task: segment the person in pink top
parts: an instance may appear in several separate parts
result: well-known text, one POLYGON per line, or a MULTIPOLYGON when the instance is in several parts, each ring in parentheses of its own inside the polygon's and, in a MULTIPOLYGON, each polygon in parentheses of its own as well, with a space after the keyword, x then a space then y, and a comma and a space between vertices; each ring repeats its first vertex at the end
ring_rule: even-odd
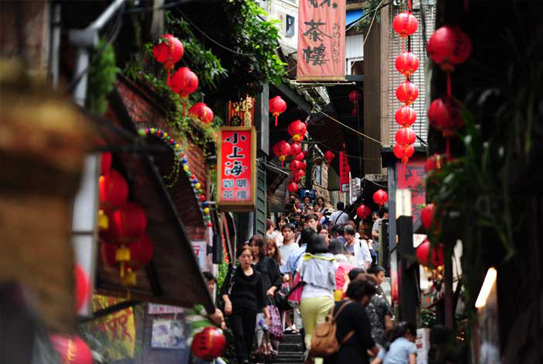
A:
POLYGON ((346 282, 346 278, 348 274, 352 269, 357 268, 357 265, 350 262, 348 258, 348 254, 343 243, 336 239, 332 239, 329 245, 329 252, 334 255, 335 260, 339 265, 335 275, 336 283, 336 289, 334 293, 334 298, 335 302, 341 301, 344 297, 344 293, 346 289, 344 291, 344 286, 346 282))

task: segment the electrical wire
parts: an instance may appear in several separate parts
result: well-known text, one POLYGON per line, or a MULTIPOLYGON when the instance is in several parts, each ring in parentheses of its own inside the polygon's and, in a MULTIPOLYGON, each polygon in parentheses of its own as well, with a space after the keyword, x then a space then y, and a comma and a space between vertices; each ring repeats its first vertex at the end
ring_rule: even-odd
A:
MULTIPOLYGON (((363 38, 362 46, 363 48, 371 32, 372 27, 377 16, 378 12, 376 11, 375 10, 367 33, 365 38, 363 38)), ((378 10, 380 6, 381 6, 384 0, 382 0, 377 7, 378 10)))
POLYGON ((343 123, 329 115, 324 112, 319 110, 318 113, 319 113, 325 116, 331 120, 335 122, 349 130, 350 130, 355 133, 382 146, 384 144, 378 140, 371 137, 347 125, 343 123))
POLYGON ((367 17, 377 12, 383 8, 393 3, 393 1, 389 1, 388 3, 382 5, 378 5, 378 7, 372 11, 371 11, 366 14, 365 14, 359 19, 350 25, 346 30, 347 31, 351 29, 355 26, 361 21, 365 19, 367 17))

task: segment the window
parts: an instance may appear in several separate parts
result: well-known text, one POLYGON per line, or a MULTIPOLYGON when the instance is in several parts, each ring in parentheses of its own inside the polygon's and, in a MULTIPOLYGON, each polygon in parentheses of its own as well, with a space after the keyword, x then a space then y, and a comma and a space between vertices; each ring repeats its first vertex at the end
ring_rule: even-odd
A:
POLYGON ((293 37, 295 34, 295 17, 287 14, 286 17, 286 23, 285 32, 285 36, 289 37, 293 37))
POLYGON ((313 182, 318 185, 321 185, 322 187, 322 166, 320 165, 314 167, 314 171, 313 182))

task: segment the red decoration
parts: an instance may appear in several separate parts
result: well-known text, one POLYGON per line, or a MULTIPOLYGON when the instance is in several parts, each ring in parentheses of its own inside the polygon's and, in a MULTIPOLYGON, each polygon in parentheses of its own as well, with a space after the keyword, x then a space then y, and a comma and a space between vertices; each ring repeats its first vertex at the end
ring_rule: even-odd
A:
POLYGON ((137 204, 129 202, 122 206, 111 214, 110 221, 110 226, 109 233, 114 243, 119 244, 123 244, 130 243, 139 239, 145 232, 147 224, 147 221, 144 210, 137 204))
POLYGON ((290 165, 290 169, 294 172, 304 169, 303 167, 303 163, 301 161, 295 160, 293 161, 292 161, 290 165))
POLYGON ((463 125, 463 121, 455 102, 453 100, 446 98, 440 98, 432 101, 428 111, 428 116, 430 124, 433 128, 442 131, 443 137, 448 138, 453 137, 456 130, 463 125))
POLYGON ((357 215, 359 218, 364 220, 368 218, 370 216, 371 212, 370 208, 367 206, 363 204, 361 204, 357 209, 356 211, 357 215))
POLYGON ((404 163, 407 163, 408 159, 412 157, 414 153, 414 146, 412 145, 404 145, 396 144, 393 149, 394 155, 404 163))
POLYGON ((396 142, 402 146, 410 145, 413 144, 416 140, 416 133, 409 127, 401 127, 396 133, 395 138, 396 142))
POLYGON ((388 202, 388 196, 387 192, 382 189, 380 189, 376 191, 373 196, 373 201, 380 206, 381 206, 388 202))
POLYGON ((419 61, 415 54, 411 52, 402 52, 397 58, 395 63, 397 71, 406 76, 410 76, 412 74, 418 69, 419 65, 419 61))
POLYGON ((300 178, 304 176, 305 176, 305 172, 302 168, 301 170, 299 170, 296 172, 294 173, 296 173, 298 178, 300 178))
POLYGON ((349 98, 355 105, 359 103, 358 102, 362 95, 357 91, 359 90, 354 90, 349 93, 349 98))
POLYGON ((294 192, 298 191, 298 185, 294 182, 292 182, 288 184, 287 188, 288 192, 292 193, 296 193, 294 192))
POLYGON ((101 155, 101 170, 100 174, 103 175, 107 174, 111 170, 112 160, 112 153, 108 152, 103 152, 101 155))
POLYGON ((308 150, 304 150, 303 152, 304 156, 304 158, 307 158, 309 155, 309 151, 308 150))
POLYGON ((291 148, 289 144, 285 141, 283 140, 278 141, 273 147, 273 151, 274 153, 282 163, 282 166, 286 158, 290 153, 291 148))
POLYGON ((417 115, 415 111, 415 110, 408 106, 405 105, 396 111, 395 115, 395 119, 398 124, 404 127, 410 126, 411 125, 416 121, 417 115))
POLYGON ((123 176, 118 172, 112 169, 108 174, 100 176, 99 181, 100 199, 101 207, 104 211, 109 212, 126 202, 128 195, 128 185, 123 176))
POLYGON ((430 266, 434 267, 443 266, 445 262, 443 244, 438 244, 432 248, 430 241, 427 239, 417 247, 416 252, 416 257, 420 264, 424 266, 430 266))
POLYGON ((418 25, 418 21, 415 16, 408 12, 403 12, 395 16, 393 23, 394 32, 398 33, 401 37, 405 37, 410 36, 417 30, 418 25))
POLYGON ((295 159, 299 161, 303 161, 305 157, 305 154, 302 152, 298 154, 295 158, 295 159))
POLYGON ((290 145, 291 154, 293 157, 297 157, 302 151, 300 144, 295 142, 290 145))
POLYGON ((278 116, 282 113, 286 111, 287 105, 285 101, 279 96, 276 96, 269 100, 269 110, 275 118, 275 126, 277 126, 278 118, 278 116))
POLYGON ((170 85, 170 73, 174 68, 175 64, 181 59, 184 53, 184 49, 182 44, 177 38, 170 34, 165 34, 160 37, 159 42, 153 48, 153 54, 155 59, 159 62, 164 64, 164 68, 167 72, 167 84, 170 85))
POLYGON ((289 124, 289 125, 287 129, 288 132, 291 136, 294 141, 298 141, 303 140, 305 134, 307 130, 307 126, 303 122, 299 120, 296 120, 289 124))
POLYGON ((396 95, 398 100, 403 103, 409 105, 417 99, 419 91, 416 85, 409 81, 405 81, 400 84, 396 90, 396 95))
MULTIPOLYGON (((135 270, 141 269, 151 261, 154 251, 154 246, 148 235, 144 234, 139 239, 128 246, 130 253, 130 259, 126 263, 126 267, 135 270)), ((116 260, 116 253, 119 247, 109 244, 102 244, 102 255, 105 262, 108 266, 119 268, 121 262, 116 260)))
POLYGON ((216 327, 206 327, 203 331, 195 335, 191 345, 191 349, 195 356, 206 361, 211 361, 225 353, 227 342, 225 337, 216 327))
POLYGON ((471 40, 465 33, 457 27, 443 26, 435 31, 430 38, 428 44, 427 48, 430 58, 439 65, 444 72, 450 72, 454 71, 454 67, 459 64, 464 63, 471 54, 472 46, 471 40))
POLYGON ((388 196, 387 192, 382 189, 380 189, 374 193, 373 198, 374 202, 379 205, 383 205, 388 202, 388 196))
POLYGON ((183 117, 185 114, 185 101, 189 95, 196 91, 198 87, 198 78, 196 74, 191 71, 188 67, 180 67, 177 71, 172 77, 170 86, 174 92, 178 93, 183 100, 183 117))
POLYGON ((75 264, 74 270, 75 274, 75 283, 76 311, 80 310, 88 297, 89 297, 90 293, 90 289, 89 280, 84 270, 79 264, 75 264))
POLYGON ((329 165, 333 159, 334 159, 335 155, 332 151, 328 150, 330 151, 325 152, 324 157, 328 162, 329 165))
POLYGON ((445 155, 434 154, 434 155, 428 158, 425 163, 425 172, 427 173, 434 170, 440 170, 447 161, 445 155))
POLYGON ((72 336, 51 334, 50 337, 52 345, 59 355, 62 364, 92 364, 93 360, 91 351, 86 342, 76 335, 72 336))
POLYGON ((192 115, 199 119, 199 120, 205 124, 210 124, 212 123, 214 118, 214 114, 212 110, 205 103, 201 102, 196 102, 189 110, 189 115, 192 115))
POLYGON ((421 210, 421 221, 426 230, 428 230, 432 224, 432 223, 436 209, 436 206, 432 204, 428 204, 426 207, 421 210))

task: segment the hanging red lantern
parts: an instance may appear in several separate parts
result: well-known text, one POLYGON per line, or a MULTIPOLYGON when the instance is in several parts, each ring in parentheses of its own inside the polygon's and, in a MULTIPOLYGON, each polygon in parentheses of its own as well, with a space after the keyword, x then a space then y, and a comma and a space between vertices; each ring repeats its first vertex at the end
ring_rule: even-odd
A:
POLYGON ((212 361, 216 358, 223 355, 225 353, 227 342, 225 336, 216 327, 206 327, 203 331, 195 335, 191 345, 191 349, 195 356, 208 362, 212 361))
POLYGON ((117 261, 117 251, 122 248, 111 244, 102 244, 101 250, 103 259, 107 266, 116 268, 120 267, 122 262, 124 262, 126 267, 132 270, 139 270, 148 264, 152 259, 154 251, 154 246, 150 238, 147 234, 144 234, 136 241, 128 245, 129 253, 129 259, 126 261, 117 261))
POLYGON ((295 158, 295 159, 299 161, 303 161, 305 157, 305 154, 302 152, 298 154, 295 158))
POLYGON ((92 364, 93 360, 92 353, 89 347, 83 339, 77 335, 69 336, 67 335, 51 334, 50 339, 53 347, 59 355, 62 364, 92 364))
POLYGON ((402 146, 411 145, 412 143, 413 145, 416 140, 416 133, 409 127, 401 127, 396 133, 395 138, 396 142, 402 146))
POLYGON ((373 196, 373 201, 380 206, 381 206, 387 203, 388 201, 388 196, 387 192, 382 189, 380 189, 376 191, 373 196))
POLYGON ((295 142, 290 145, 290 150, 291 154, 293 157, 297 157, 302 151, 300 144, 296 142, 295 142))
POLYGON ((434 154, 426 160, 425 165, 425 172, 427 173, 434 170, 440 170, 446 162, 446 155, 434 154))
POLYGON ((436 267, 443 266, 445 261, 444 253, 444 249, 442 244, 436 244, 432 249, 430 240, 426 239, 416 248, 416 257, 419 263, 424 266, 429 266, 436 267))
POLYGON ((198 76, 187 67, 180 67, 177 71, 171 78, 171 83, 170 87, 174 92, 178 93, 183 100, 183 116, 185 115, 186 101, 190 94, 194 93, 198 87, 198 76))
POLYGON ((128 184, 122 175, 118 172, 114 170, 110 170, 108 174, 99 177, 99 181, 100 201, 101 207, 104 211, 109 212, 125 203, 128 197, 128 184))
POLYGON ((285 101, 279 96, 276 96, 269 100, 269 110, 275 118, 275 126, 277 126, 278 118, 279 115, 286 111, 287 107, 287 105, 285 101))
POLYGON ((110 226, 109 233, 114 243, 119 244, 126 244, 137 240, 146 232, 147 220, 144 210, 136 203, 129 202, 125 204, 111 214, 110 221, 110 226))
POLYGON ((436 210, 436 206, 433 204, 428 204, 428 205, 424 207, 421 211, 421 220, 422 224, 427 231, 431 227, 434 216, 436 210))
POLYGON ((395 116, 395 121, 401 126, 406 127, 412 125, 416 121, 417 115, 414 109, 408 106, 405 105, 396 111, 395 116))
POLYGON ((189 110, 189 115, 191 115, 197 118, 202 122, 205 124, 210 124, 212 123, 214 118, 214 114, 212 110, 205 103, 201 102, 196 102, 189 110))
POLYGON ((328 150, 330 151, 328 151, 324 153, 324 157, 327 161, 329 165, 333 159, 334 159, 335 155, 332 151, 328 150))
POLYGON ((107 174, 111 170, 112 160, 112 153, 108 152, 103 152, 101 155, 101 167, 100 174, 103 175, 107 174))
POLYGON ((289 125, 287 129, 288 132, 291 136, 294 141, 298 141, 303 140, 305 134, 307 130, 307 126, 303 122, 299 120, 296 120, 289 124, 289 125))
POLYGON ((297 192, 298 191, 298 187, 297 183, 293 182, 292 182, 288 184, 287 187, 288 192, 293 193, 297 192))
POLYGON ((175 64, 181 59, 184 53, 184 48, 182 43, 174 36, 170 34, 163 34, 160 38, 158 43, 153 48, 153 55, 156 60, 164 65, 164 68, 167 72, 167 85, 170 85, 170 73, 174 68, 175 64))
POLYGON ((430 57, 435 63, 439 65, 444 72, 453 72, 455 66, 464 62, 469 58, 472 48, 472 44, 470 39, 463 31, 456 27, 444 26, 435 31, 429 39, 427 49, 430 57))
POLYGON ((395 16, 393 21, 393 25, 394 31, 400 35, 401 37, 405 37, 410 36, 417 30, 418 25, 418 21, 414 15, 408 12, 403 12, 395 16))
POLYGON ((274 153, 282 163, 282 165, 288 155, 290 155, 290 151, 291 147, 290 146, 286 141, 282 140, 278 141, 273 147, 273 151, 274 153))
POLYGON ((395 63, 397 71, 406 76, 410 76, 412 74, 418 69, 419 65, 419 59, 414 53, 410 52, 402 52, 397 58, 395 63))
POLYGON ((290 167, 291 171, 295 172, 303 169, 303 163, 301 161, 295 160, 291 162, 290 167))
POLYGON ((396 90, 396 95, 398 100, 404 104, 409 105, 417 99, 419 91, 416 85, 409 81, 405 81, 400 84, 396 90))
POLYGON ((370 208, 367 206, 363 204, 361 204, 357 209, 356 211, 358 218, 365 220, 366 219, 370 216, 371 212, 370 208))
POLYGON ((354 90, 349 93, 349 98, 353 104, 357 105, 360 98, 361 98, 361 94, 357 91, 359 90, 354 90))
POLYGON ((296 174, 298 178, 303 178, 301 177, 305 176, 305 172, 302 168, 301 170, 299 170, 296 172, 294 173, 296 174))
POLYGON ((393 149, 394 155, 404 163, 408 163, 406 162, 413 156, 414 152, 414 146, 412 145, 404 145, 396 144, 393 149))
POLYGON ((75 285, 76 311, 79 311, 83 306, 83 305, 91 293, 90 288, 89 280, 84 270, 79 264, 75 264, 74 270, 75 276, 75 285))
POLYGON ((464 124, 459 110, 454 100, 443 98, 438 98, 432 102, 428 110, 428 116, 430 124, 433 128, 442 132, 443 137, 448 138, 453 137, 456 130, 464 124))

